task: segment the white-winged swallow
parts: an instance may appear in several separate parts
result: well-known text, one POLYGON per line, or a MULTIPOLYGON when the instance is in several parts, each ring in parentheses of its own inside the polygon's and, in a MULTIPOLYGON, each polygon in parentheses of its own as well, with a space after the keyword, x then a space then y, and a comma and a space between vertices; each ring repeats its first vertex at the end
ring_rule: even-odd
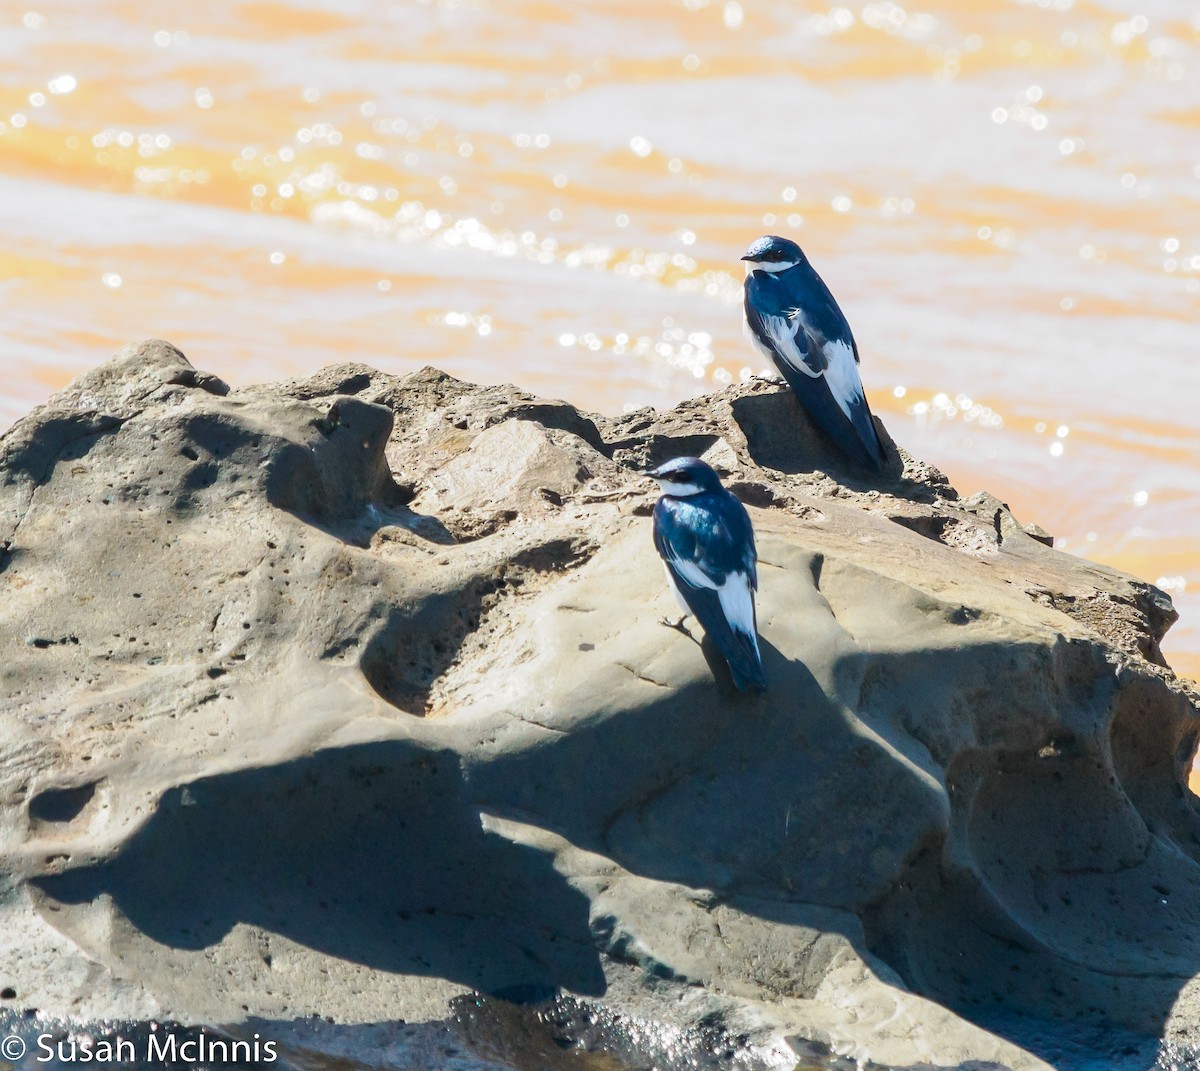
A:
POLYGON ((760 351, 771 360, 817 425, 830 437, 844 455, 870 470, 882 471, 886 458, 866 399, 858 369, 859 355, 849 324, 826 285, 795 242, 778 236, 764 236, 753 243, 741 259, 748 264, 744 293, 745 324, 750 337, 760 351))
POLYGON ((699 458, 685 457, 670 460, 646 474, 659 482, 662 492, 653 512, 654 544, 665 565, 668 581, 681 608, 695 617, 725 659, 737 688, 766 689, 766 684, 757 637, 755 594, 757 587, 756 550, 753 530, 747 511, 737 497, 724 488, 717 473, 699 458))

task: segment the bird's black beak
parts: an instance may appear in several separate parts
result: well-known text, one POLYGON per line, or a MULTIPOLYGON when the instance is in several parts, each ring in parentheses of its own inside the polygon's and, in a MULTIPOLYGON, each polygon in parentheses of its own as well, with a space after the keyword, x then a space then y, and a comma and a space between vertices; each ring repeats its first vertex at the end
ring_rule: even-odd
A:
POLYGON ((745 261, 753 261, 756 259, 750 255, 745 255, 740 258, 740 260, 745 261))

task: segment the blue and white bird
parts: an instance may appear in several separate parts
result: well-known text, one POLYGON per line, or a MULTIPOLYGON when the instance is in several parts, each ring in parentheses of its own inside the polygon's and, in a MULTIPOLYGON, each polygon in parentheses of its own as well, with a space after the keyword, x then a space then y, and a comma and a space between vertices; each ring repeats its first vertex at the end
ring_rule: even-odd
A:
POLYGON ((715 471, 696 457, 674 458, 646 474, 659 482, 662 492, 653 512, 654 544, 664 563, 668 581, 681 608, 695 617, 727 662, 736 687, 766 689, 757 634, 755 598, 757 587, 756 553, 753 529, 744 505, 724 487, 715 471))
POLYGON ((832 439, 844 455, 870 470, 883 470, 886 456, 877 434, 858 371, 859 354, 848 323, 828 288, 794 241, 769 234, 754 242, 741 259, 747 263, 744 304, 746 330, 756 347, 771 360, 818 426, 832 439))

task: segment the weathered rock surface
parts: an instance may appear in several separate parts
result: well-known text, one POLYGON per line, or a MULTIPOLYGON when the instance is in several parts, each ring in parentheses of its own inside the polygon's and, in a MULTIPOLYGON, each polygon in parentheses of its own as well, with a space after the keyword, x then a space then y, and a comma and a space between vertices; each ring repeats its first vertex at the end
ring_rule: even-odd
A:
POLYGON ((878 487, 842 470, 786 392, 756 382, 660 412, 605 419, 507 387, 475 387, 429 369, 396 379, 362 366, 333 366, 308 379, 232 391, 161 341, 124 348, 0 437, 0 709, 0 985, 16 989, 16 1004, 70 1016, 171 1016, 192 1022, 283 1021, 317 1013, 347 1024, 442 1018, 449 998, 470 989, 510 996, 549 986, 685 1023, 716 1017, 775 1052, 788 1034, 893 1065, 979 1061, 1020 1070, 1048 1065, 967 1021, 985 1008, 1107 1021, 1188 1041, 1200 1026, 1200 821, 1183 781, 1199 731, 1196 700, 1166 667, 1157 644, 1174 617, 1168 598, 1147 584, 1053 550, 989 495, 962 500, 938 473, 904 457, 878 487), (654 488, 637 471, 683 452, 707 456, 751 509, 761 557, 759 614, 769 693, 740 695, 708 648, 659 623, 674 608, 648 535, 654 488))

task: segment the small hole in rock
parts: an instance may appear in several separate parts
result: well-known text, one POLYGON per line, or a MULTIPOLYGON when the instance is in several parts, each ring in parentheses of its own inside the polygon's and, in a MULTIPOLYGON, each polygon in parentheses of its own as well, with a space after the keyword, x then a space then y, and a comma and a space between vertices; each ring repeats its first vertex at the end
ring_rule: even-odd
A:
POLYGON ((29 808, 30 817, 35 820, 53 823, 63 823, 71 821, 81 813, 94 796, 97 785, 93 782, 84 785, 66 788, 53 788, 42 791, 30 801, 29 808))

